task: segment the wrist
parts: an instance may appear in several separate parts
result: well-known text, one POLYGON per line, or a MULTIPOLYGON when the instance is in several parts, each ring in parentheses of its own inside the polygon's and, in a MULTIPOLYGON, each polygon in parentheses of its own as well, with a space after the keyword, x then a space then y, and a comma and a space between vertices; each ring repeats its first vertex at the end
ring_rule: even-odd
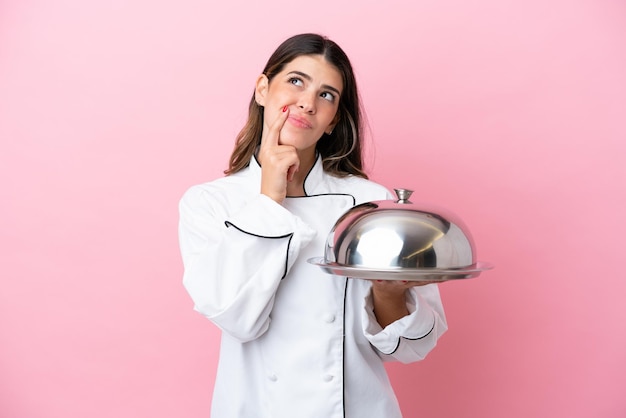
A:
POLYGON ((406 289, 397 290, 397 289, 392 290, 373 287, 372 292, 373 312, 378 322, 383 328, 395 321, 409 314, 407 304, 406 289))

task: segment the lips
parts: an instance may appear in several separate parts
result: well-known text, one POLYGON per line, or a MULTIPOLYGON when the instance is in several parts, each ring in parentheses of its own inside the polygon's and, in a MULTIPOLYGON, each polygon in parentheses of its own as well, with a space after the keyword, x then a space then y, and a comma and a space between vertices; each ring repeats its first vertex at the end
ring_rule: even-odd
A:
POLYGON ((287 120, 293 125, 300 128, 308 129, 312 128, 312 126, 306 119, 295 116, 290 115, 287 120))

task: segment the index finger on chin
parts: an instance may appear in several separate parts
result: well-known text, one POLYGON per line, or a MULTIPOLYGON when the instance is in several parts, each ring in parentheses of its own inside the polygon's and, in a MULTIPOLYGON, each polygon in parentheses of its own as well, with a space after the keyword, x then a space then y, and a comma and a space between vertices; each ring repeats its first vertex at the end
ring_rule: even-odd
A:
POLYGON ((287 119, 289 114, 289 110, 287 106, 282 107, 284 108, 279 109, 278 115, 269 127, 268 134, 262 139, 262 143, 271 146, 278 146, 279 144, 280 132, 285 123, 287 119))

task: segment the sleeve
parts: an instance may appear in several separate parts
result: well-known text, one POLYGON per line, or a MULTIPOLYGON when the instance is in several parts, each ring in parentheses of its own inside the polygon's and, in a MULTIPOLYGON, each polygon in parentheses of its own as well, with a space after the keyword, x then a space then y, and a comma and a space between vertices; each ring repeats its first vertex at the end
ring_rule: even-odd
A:
POLYGON ((384 361, 399 361, 403 363, 408 363, 422 360, 436 345, 439 338, 447 329, 447 324, 437 284, 429 284, 429 285, 411 288, 407 294, 407 307, 409 311, 408 315, 390 324, 383 329, 378 323, 374 314, 371 292, 367 294, 362 315, 362 321, 364 334, 371 344, 380 354, 384 361))
POLYGON ((197 187, 189 190, 180 201, 179 241, 184 268, 183 283, 194 303, 194 309, 210 319, 223 331, 242 342, 252 340, 263 334, 268 328, 276 290, 296 259, 301 249, 313 239, 316 232, 279 204, 261 194, 254 196, 234 213, 230 214, 223 203, 217 205, 218 197, 212 197, 209 191, 197 187))

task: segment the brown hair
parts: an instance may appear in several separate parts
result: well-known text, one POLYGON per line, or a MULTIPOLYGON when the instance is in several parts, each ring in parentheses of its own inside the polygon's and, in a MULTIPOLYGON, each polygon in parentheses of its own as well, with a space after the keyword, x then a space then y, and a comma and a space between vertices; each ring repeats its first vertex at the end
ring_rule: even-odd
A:
MULTIPOLYGON (((346 54, 336 43, 321 35, 308 33, 293 36, 282 43, 270 57, 263 71, 270 82, 289 62, 302 55, 321 55, 341 73, 344 86, 340 99, 338 110, 339 121, 331 134, 324 134, 317 143, 316 149, 321 155, 325 171, 339 177, 351 175, 368 178, 363 169, 362 150, 362 116, 356 82, 351 64, 346 54)), ((256 103, 254 93, 249 104, 248 120, 237 137, 235 147, 231 155, 228 169, 223 172, 228 175, 246 168, 260 143, 263 125, 263 107, 256 103)))

